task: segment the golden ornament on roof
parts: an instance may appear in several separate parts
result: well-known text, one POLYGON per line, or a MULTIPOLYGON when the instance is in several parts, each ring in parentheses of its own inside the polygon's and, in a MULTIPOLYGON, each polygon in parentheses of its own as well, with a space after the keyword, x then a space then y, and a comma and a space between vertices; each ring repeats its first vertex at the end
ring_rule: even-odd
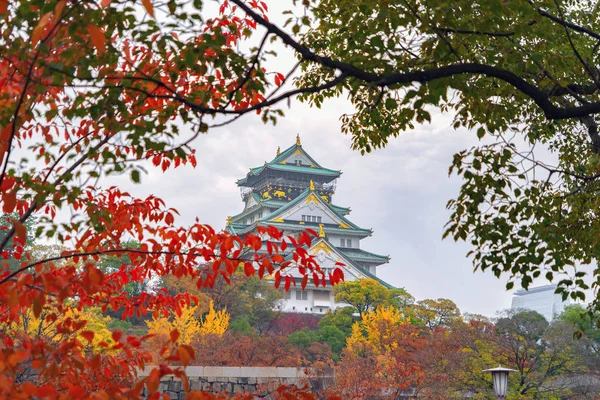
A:
POLYGON ((227 217, 226 226, 229 226, 230 225, 232 220, 232 216, 229 216, 227 217))
POLYGON ((319 237, 323 238, 325 237, 325 233, 323 229, 323 224, 319 224, 319 237))
POLYGON ((296 144, 297 146, 301 146, 301 142, 299 134, 297 134, 296 140, 296 144))
POLYGON ((316 190, 315 189, 315 188, 314 184, 312 180, 310 180, 309 189, 312 191, 316 190))
POLYGON ((276 155, 279 156, 280 154, 280 147, 278 146, 276 155))

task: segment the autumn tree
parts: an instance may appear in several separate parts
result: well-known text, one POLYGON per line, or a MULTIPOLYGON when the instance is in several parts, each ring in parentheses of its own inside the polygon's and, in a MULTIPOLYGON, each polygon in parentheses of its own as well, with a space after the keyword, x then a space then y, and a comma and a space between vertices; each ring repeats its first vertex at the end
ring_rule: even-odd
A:
POLYGON ((395 306, 404 305, 410 296, 404 289, 387 288, 375 279, 366 278, 342 283, 334 287, 334 293, 335 301, 339 303, 344 303, 353 306, 361 317, 367 312, 381 306, 395 306))
POLYGON ((449 327, 460 319, 460 311, 454 302, 448 299, 427 299, 419 301, 407 308, 408 309, 406 313, 417 322, 422 324, 432 330, 439 326, 449 327))
MULTIPOLYGON (((31 397, 137 397, 145 385, 151 397, 156 397, 160 376, 172 373, 185 380, 181 370, 163 365, 139 381, 135 371, 150 361, 141 344, 148 339, 112 332, 111 342, 101 341, 97 352, 87 352, 87 342, 93 342, 97 334, 87 328, 88 320, 58 317, 86 309, 119 312, 125 318, 150 314, 157 318, 198 304, 198 298, 190 293, 172 294, 167 291, 122 290, 165 275, 191 278, 198 287, 212 287, 223 278, 227 283, 239 268, 249 275, 274 275, 276 285, 289 280, 288 266, 299 264, 306 275, 335 283, 341 279, 339 268, 327 277, 306 250, 312 239, 307 231, 291 239, 272 227, 242 238, 215 230, 197 221, 186 227, 175 222, 178 213, 156 196, 136 197, 108 183, 108 178, 124 174, 137 184, 148 167, 160 171, 197 165, 191 141, 218 121, 208 121, 217 114, 233 116, 259 111, 266 121, 278 114, 267 106, 268 91, 276 90, 287 77, 258 65, 264 58, 260 50, 247 45, 257 23, 242 10, 227 4, 211 12, 204 9, 202 3, 114 1, 44 0, 0 2, 0 194, 2 210, 7 216, 0 239, 0 325, 20 324, 22 316, 32 311, 34 318, 57 322, 56 331, 70 333, 58 341, 41 342, 31 335, 23 335, 17 345, 6 332, 0 338, 0 396, 8 398, 31 397), (32 234, 64 245, 59 254, 34 259, 22 248, 32 234), (132 264, 103 270, 101 264, 106 257, 127 258, 132 264), (38 374, 34 381, 16 381, 24 365, 32 365, 38 374), (256 254, 266 240, 273 242, 268 254, 256 254), (293 262, 284 260, 281 249, 294 254, 293 262), (132 239, 140 244, 134 248, 123 245, 132 239), (35 231, 28 227, 36 217, 35 231)), ((194 357, 194 349, 182 343, 181 334, 173 330, 166 339, 162 358, 154 363, 178 362, 186 366, 194 357)), ((249 6, 264 17, 268 7, 263 2, 249 6)))

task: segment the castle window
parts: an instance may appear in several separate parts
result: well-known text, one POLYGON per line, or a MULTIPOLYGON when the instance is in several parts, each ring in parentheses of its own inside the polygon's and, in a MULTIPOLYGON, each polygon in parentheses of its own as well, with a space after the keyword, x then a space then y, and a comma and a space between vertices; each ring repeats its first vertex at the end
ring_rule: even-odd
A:
POLYGON ((352 243, 351 239, 347 239, 346 242, 346 247, 352 247, 352 243))
POLYGON ((305 222, 306 222, 306 215, 302 215, 302 221, 305 222))
POLYGON ((317 222, 317 217, 316 216, 312 216, 312 222, 315 223, 317 222))
POLYGON ((296 290, 296 300, 307 300, 307 296, 308 292, 306 291, 304 291, 296 290))
POLYGON ((343 238, 340 240, 340 247, 345 247, 346 240, 343 238))
POLYGON ((317 223, 321 223, 322 219, 322 217, 318 216, 317 219, 317 223))

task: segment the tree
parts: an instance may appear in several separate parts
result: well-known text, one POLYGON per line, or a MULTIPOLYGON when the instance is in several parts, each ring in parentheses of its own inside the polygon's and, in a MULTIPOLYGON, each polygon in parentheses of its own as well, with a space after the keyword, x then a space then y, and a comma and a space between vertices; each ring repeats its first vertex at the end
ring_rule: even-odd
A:
POLYGON ((573 329, 562 323, 549 325, 543 316, 534 311, 509 312, 497 321, 496 326, 502 350, 508 357, 508 363, 519 371, 513 374, 513 390, 524 396, 542 396, 548 393, 569 395, 574 387, 574 381, 570 378, 583 375, 586 369, 576 351, 576 342, 573 338, 573 329))
MULTIPOLYGON (((259 229, 258 235, 234 236, 197 222, 185 227, 175 223, 177 212, 155 196, 138 198, 105 183, 108 177, 125 174, 138 184, 146 168, 169 169, 197 165, 190 141, 209 127, 205 113, 196 107, 253 112, 282 76, 257 66, 256 51, 238 51, 240 42, 249 38, 255 28, 255 21, 226 5, 210 16, 200 3, 189 4, 143 2, 143 11, 135 1, 96 1, 56 0, 12 1, 0 0, 0 198, 3 213, 11 216, 0 238, 0 324, 15 324, 30 310, 36 318, 51 322, 78 310, 99 308, 102 313, 119 312, 125 319, 151 313, 156 319, 195 305, 199 299, 188 293, 172 295, 165 290, 124 292, 123 288, 143 284, 148 278, 168 275, 191 278, 198 287, 210 287, 223 278, 227 283, 239 268, 247 275, 274 275, 276 287, 290 288, 289 266, 298 264, 308 277, 327 278, 306 251, 312 240, 308 231, 290 239, 273 227, 259 229), (24 245, 32 234, 58 242, 62 252, 35 260, 27 253, 15 257, 14 248, 24 245), (101 264, 108 256, 132 261, 126 268, 102 270, 101 264), (255 254, 268 241, 273 242, 267 254, 255 254), (283 259, 282 248, 293 253, 293 262, 283 259), (123 245, 131 239, 141 243, 135 249, 123 245), (11 270, 5 260, 20 260, 11 270), (28 226, 36 219, 35 231, 28 226), (182 124, 193 128, 182 132, 182 124)), ((70 333, 58 342, 41 342, 25 334, 14 347, 8 334, 1 334, 0 371, 0 396, 7 398, 34 397, 137 397, 146 385, 150 398, 156 398, 160 376, 172 373, 184 379, 181 369, 168 367, 164 362, 190 364, 195 350, 182 342, 178 331, 165 338, 161 359, 152 360, 164 364, 140 381, 135 372, 150 361, 141 344, 148 339, 112 332, 112 343, 100 343, 105 350, 100 356, 86 351, 94 335, 86 328, 89 321, 67 318, 57 324, 57 331, 70 333), (31 365, 38 373, 32 382, 15 380, 24 365, 31 365)), ((338 268, 327 277, 335 285, 343 276, 338 268)), ((263 16, 267 7, 259 3, 251 6, 263 16)), ((276 110, 264 110, 261 115, 268 121, 276 110)))
POLYGON ((345 303, 354 307, 361 317, 368 311, 381 306, 393 305, 398 306, 400 301, 403 303, 407 294, 403 289, 388 289, 375 280, 366 278, 353 281, 344 282, 336 286, 334 290, 335 301, 339 303, 345 303))
POLYGON ((435 300, 431 299, 425 299, 409 307, 413 311, 408 314, 417 321, 432 330, 439 326, 444 326, 448 327, 455 322, 459 320, 460 316, 460 312, 455 303, 448 299, 439 299, 435 300))

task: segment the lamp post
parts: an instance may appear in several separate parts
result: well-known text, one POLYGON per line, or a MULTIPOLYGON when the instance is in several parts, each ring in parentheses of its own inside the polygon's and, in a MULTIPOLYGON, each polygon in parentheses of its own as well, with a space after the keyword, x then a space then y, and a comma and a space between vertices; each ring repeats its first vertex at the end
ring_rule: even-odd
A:
POLYGON ((493 384, 495 393, 498 399, 505 399, 507 393, 508 383, 508 374, 511 372, 517 372, 517 370, 506 368, 504 368, 499 365, 497 368, 494 368, 481 371, 484 372, 488 372, 492 374, 493 384))

